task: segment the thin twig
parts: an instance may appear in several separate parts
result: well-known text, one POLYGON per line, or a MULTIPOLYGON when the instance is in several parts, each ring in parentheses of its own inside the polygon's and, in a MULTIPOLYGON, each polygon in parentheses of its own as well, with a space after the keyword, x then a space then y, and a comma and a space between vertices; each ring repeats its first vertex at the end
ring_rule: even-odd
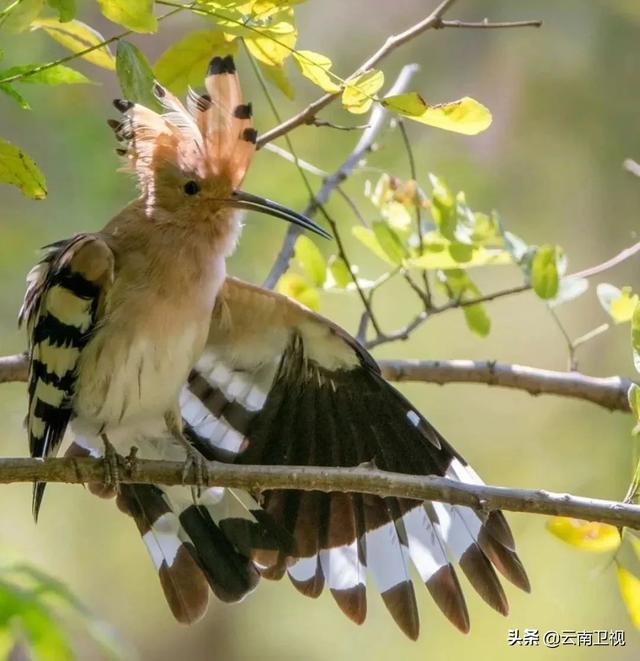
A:
POLYGON ((329 173, 306 161, 296 156, 280 146, 273 143, 270 143, 265 146, 265 149, 273 153, 290 162, 299 166, 308 172, 314 175, 325 178, 325 177, 329 176, 329 173))
POLYGON ((565 279, 572 278, 588 278, 602 273, 625 261, 640 251, 640 241, 625 249, 624 249, 608 260, 604 262, 564 277, 565 279))
POLYGON ((476 22, 456 20, 442 20, 434 26, 435 29, 448 28, 479 29, 503 29, 529 27, 540 28, 543 24, 543 20, 537 20, 512 21, 500 22, 491 22, 486 19, 482 21, 476 21, 476 22))
MULTIPOLYGON (((315 197, 303 211, 303 215, 312 216, 316 213, 318 206, 326 203, 335 188, 347 178, 370 148, 384 124, 387 112, 382 106, 376 105, 371 114, 368 128, 362 135, 351 153, 332 175, 326 178, 322 187, 315 197)), ((270 272, 264 282, 264 287, 273 288, 280 277, 287 270, 294 248, 295 242, 301 231, 297 225, 290 225, 282 245, 270 272)), ((418 68, 415 64, 404 65, 389 94, 398 94, 403 91, 418 68)))
MULTIPOLYGON (((417 181, 417 170, 412 147, 408 135, 404 121, 400 119, 398 123, 409 162, 410 176, 416 187, 414 203, 416 225, 418 241, 418 256, 422 256, 424 243, 423 239, 422 222, 421 195, 417 181)), ((424 290, 424 295, 423 300, 427 311, 432 307, 432 297, 428 271, 423 268, 422 275, 424 290)))
POLYGON ((362 226, 369 228, 370 224, 364 216, 360 210, 358 206, 351 196, 346 192, 342 186, 336 186, 335 190, 344 200, 353 212, 362 226))
MULTIPOLYGON (((407 340, 413 331, 434 315, 439 314, 452 309, 456 309, 491 301, 528 291, 532 289, 531 284, 524 284, 471 299, 459 300, 453 300, 439 307, 433 307, 426 311, 421 312, 402 328, 390 333, 384 333, 367 342, 366 346, 370 349, 388 343, 400 340, 407 340)), ((588 278, 599 275, 620 264, 631 257, 640 252, 640 241, 621 251, 613 257, 606 261, 578 272, 570 274, 564 277, 565 280, 569 279, 588 278)))
POLYGON ((340 125, 330 121, 326 120, 320 120, 315 117, 309 124, 316 127, 322 127, 331 128, 336 130, 345 131, 364 130, 369 128, 369 124, 353 125, 352 126, 340 125))
POLYGON ((575 356, 575 347, 568 332, 565 328, 555 310, 549 305, 547 305, 548 310, 556 326, 562 335, 566 345, 568 354, 568 370, 571 371, 577 370, 577 364, 575 356))
MULTIPOLYGON (((434 26, 456 0, 443 0, 426 18, 399 34, 390 36, 380 48, 344 80, 349 81, 368 70, 373 68, 393 51, 434 26)), ((258 148, 301 125, 312 123, 318 112, 341 96, 341 91, 334 93, 328 93, 317 99, 300 112, 258 137, 257 144, 258 148)))
MULTIPOLYGON (((261 466, 225 464, 210 461, 207 466, 208 482, 217 486, 260 491, 279 489, 292 489, 309 491, 365 493, 382 497, 398 497, 419 500, 433 500, 471 507, 485 512, 499 509, 537 514, 566 516, 640 529, 640 506, 539 490, 531 490, 464 483, 437 476, 419 476, 387 472, 363 467, 335 468, 300 466, 261 466)), ((30 459, 7 458, 0 460, 0 484, 32 481, 78 483, 102 481, 105 475, 102 460, 90 458, 30 459)), ((129 467, 123 466, 120 477, 121 483, 136 483, 169 485, 196 484, 196 478, 183 480, 183 463, 140 459, 135 461, 135 474, 129 467)))
MULTIPOLYGON (((80 51, 70 54, 58 59, 36 67, 26 72, 17 73, 4 79, 0 80, 0 84, 6 84, 23 79, 62 64, 81 58, 86 55, 132 34, 134 30, 126 30, 120 33, 80 51)), ((184 7, 177 7, 158 17, 157 20, 161 21, 185 9, 190 9, 186 6, 184 7)))

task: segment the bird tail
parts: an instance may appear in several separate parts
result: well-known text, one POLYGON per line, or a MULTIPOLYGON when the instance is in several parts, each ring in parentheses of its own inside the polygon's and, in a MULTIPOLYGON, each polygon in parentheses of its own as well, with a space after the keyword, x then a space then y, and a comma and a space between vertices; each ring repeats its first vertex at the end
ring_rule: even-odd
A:
MULTIPOLYGON (((210 588, 219 600, 226 602, 238 602, 255 589, 259 579, 259 573, 250 557, 254 548, 261 548, 277 554, 285 542, 279 532, 249 494, 240 491, 216 487, 207 488, 195 500, 189 487, 162 487, 144 484, 122 484, 118 494, 99 483, 90 483, 89 488, 93 494, 103 497, 115 497, 120 510, 133 518, 153 563, 157 570, 163 591, 172 613, 179 622, 189 624, 198 621, 206 612, 210 588)), ((86 447, 83 439, 77 438, 67 451, 66 456, 101 456, 101 452, 94 447, 86 447)))

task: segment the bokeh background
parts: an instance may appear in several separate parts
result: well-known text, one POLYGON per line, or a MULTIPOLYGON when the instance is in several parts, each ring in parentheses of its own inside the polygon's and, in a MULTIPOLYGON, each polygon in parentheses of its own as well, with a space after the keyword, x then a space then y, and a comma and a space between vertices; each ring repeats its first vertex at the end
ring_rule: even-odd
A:
MULTIPOLYGON (((470 95, 490 106, 495 119, 489 131, 472 139, 414 124, 408 127, 422 184, 430 170, 445 178, 454 189, 464 189, 474 210, 498 209, 507 227, 531 243, 555 242, 567 249, 571 271, 595 264, 637 240, 640 181, 621 168, 625 157, 640 159, 640 6, 636 0, 540 0, 533 2, 459 0, 448 18, 508 20, 542 18, 543 29, 429 31, 383 63, 389 83, 407 61, 422 65, 413 85, 429 100, 442 101, 470 95)), ((3 486, 0 501, 0 551, 4 561, 25 560, 61 579, 115 630, 134 659, 296 660, 455 659, 637 659, 640 642, 618 596, 611 556, 582 554, 549 535, 542 516, 509 515, 534 591, 528 596, 507 587, 512 613, 505 619, 490 610, 467 588, 473 631, 465 637, 451 628, 418 584, 423 633, 417 643, 408 642, 395 627, 378 596, 371 590, 367 623, 357 628, 343 617, 327 593, 314 602, 301 597, 288 583, 265 583, 241 605, 227 606, 213 602, 205 619, 189 629, 175 623, 165 605, 158 579, 131 520, 78 486, 51 485, 37 528, 30 513, 30 485, 3 486), (508 629, 626 629, 626 648, 509 648, 508 629)), ((0 189, 0 353, 22 351, 25 342, 14 326, 26 275, 41 245, 78 231, 98 229, 135 194, 133 181, 119 173, 111 132, 104 124, 118 90, 115 76, 84 63, 75 63, 100 85, 51 89, 25 88, 34 110, 26 114, 8 100, 1 100, 0 133, 32 154, 47 175, 50 193, 45 202, 28 201, 8 186, 0 189)), ((490 483, 560 491, 616 499, 623 496, 632 471, 631 419, 584 403, 473 386, 406 385, 401 388, 490 483)), ((484 341, 469 333, 459 310, 436 317, 407 342, 381 347, 378 357, 495 359, 557 369, 566 368, 565 343, 543 304, 532 295, 526 294, 488 304, 494 328, 484 341)), ((423 0, 367 1, 312 0, 298 7, 299 46, 329 54, 338 73, 348 74, 390 34, 418 21, 434 4, 423 0)), ((259 283, 269 270, 285 228, 275 221, 251 217, 229 272, 259 283)), ((302 209, 306 193, 293 167, 271 153, 260 152, 245 188, 302 209)), ((633 374, 627 326, 611 329, 578 352, 580 368, 591 375, 633 374)), ((337 166, 357 141, 357 134, 303 126, 292 135, 301 157, 328 171, 337 166)), ((26 403, 24 384, 2 385, 0 401, 2 455, 25 455, 27 446, 22 424, 26 403)), ((44 36, 36 33, 3 38, 6 65, 49 60, 64 52, 44 36)), ((415 298, 404 287, 393 285, 380 291, 377 310, 384 327, 392 330, 415 313, 415 298)), ((607 320, 592 290, 558 312, 574 337, 607 320)), ((132 38, 152 61, 182 34, 196 27, 197 18, 181 16, 163 24, 159 34, 132 38)), ((408 178, 407 159, 398 133, 390 133, 368 164, 408 178)), ((322 312, 354 332, 360 311, 354 297, 327 293, 322 300, 322 312)), ((247 97, 253 99, 261 131, 276 123, 245 61, 239 62, 247 97)), ((484 292, 519 282, 517 270, 502 267, 479 272, 476 279, 484 292)), ((293 104, 274 91, 282 115, 287 116, 318 94, 310 83, 296 78, 297 97, 293 104)), ((607 274, 603 281, 640 288, 637 258, 607 274)), ((348 250, 365 277, 375 277, 383 265, 351 241, 348 250)), ((99 17, 92 2, 83 2, 79 16, 108 36, 119 29, 99 17)), ((358 172, 344 185, 368 214, 374 213, 362 195, 368 173, 358 172)), ((78 658, 102 658, 94 643, 77 633, 78 658)), ((350 210, 337 198, 329 207, 345 228, 354 221, 350 210)), ((322 116, 344 124, 355 119, 334 107, 322 116)))

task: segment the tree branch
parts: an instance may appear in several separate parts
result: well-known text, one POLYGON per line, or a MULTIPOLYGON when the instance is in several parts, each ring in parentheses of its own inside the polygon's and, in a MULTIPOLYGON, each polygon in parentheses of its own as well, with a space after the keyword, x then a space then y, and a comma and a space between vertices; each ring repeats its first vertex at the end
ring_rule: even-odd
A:
POLYGON ((632 380, 618 376, 604 377, 595 377, 576 372, 563 372, 492 361, 455 360, 445 361, 431 360, 423 361, 401 360, 379 360, 379 364, 385 378, 394 382, 417 381, 442 385, 453 383, 477 383, 520 390, 535 396, 542 394, 555 395, 579 399, 590 402, 613 411, 631 412, 627 395, 632 380))
MULTIPOLYGON (((436 25, 455 0, 443 0, 426 18, 399 34, 390 36, 382 46, 350 75, 344 80, 349 81, 366 71, 372 68, 396 49, 436 25)), ((341 96, 342 91, 334 93, 328 93, 317 99, 300 112, 272 129, 259 136, 256 144, 258 148, 275 139, 289 132, 300 125, 312 123, 319 111, 341 96)))
MULTIPOLYGON (((352 152, 333 174, 325 179, 322 187, 313 200, 312 199, 302 213, 307 216, 313 216, 320 205, 325 205, 332 193, 351 173, 372 146, 378 134, 384 126, 384 122, 388 113, 384 107, 376 105, 371 113, 368 127, 362 134, 352 152)), ((295 242, 301 231, 299 226, 290 224, 284 240, 277 257, 263 285, 268 288, 273 288, 282 274, 287 270, 294 248, 295 242)), ((411 78, 419 68, 416 64, 410 64, 404 66, 389 93, 393 95, 402 93, 406 88, 411 78)))
MULTIPOLYGON (((434 500, 476 508, 487 512, 499 509, 539 514, 565 516, 640 529, 640 506, 537 490, 530 490, 463 483, 436 476, 416 476, 382 471, 365 467, 341 468, 290 466, 245 466, 208 462, 207 467, 209 483, 219 486, 259 491, 278 489, 290 489, 328 492, 333 491, 365 493, 385 497, 400 497, 421 500, 434 500)), ((30 459, 9 458, 0 460, 0 484, 33 481, 80 483, 102 481, 104 476, 102 461, 90 458, 30 459)), ((152 461, 139 459, 129 465, 125 460, 121 476, 121 482, 172 485, 195 484, 195 480, 182 480, 183 464, 179 462, 152 461)))
MULTIPOLYGON (((475 383, 521 390, 533 395, 546 394, 574 398, 590 402, 610 410, 630 412, 627 393, 632 381, 626 378, 617 376, 605 377, 593 377, 577 372, 563 372, 489 361, 453 360, 428 360, 424 361, 406 360, 380 360, 379 364, 385 379, 396 382, 414 381, 441 385, 453 383, 475 383)), ((0 382, 26 381, 28 376, 28 361, 25 353, 12 356, 0 357, 0 382)))

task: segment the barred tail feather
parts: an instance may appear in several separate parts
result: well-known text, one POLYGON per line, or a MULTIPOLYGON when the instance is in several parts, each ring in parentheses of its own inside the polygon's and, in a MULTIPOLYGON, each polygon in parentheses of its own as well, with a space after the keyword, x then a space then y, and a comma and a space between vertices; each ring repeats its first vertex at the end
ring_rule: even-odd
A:
POLYGON ((117 500, 118 508, 133 517, 152 560, 157 570, 164 593, 172 613, 179 622, 189 624, 199 620, 206 612, 208 601, 208 585, 204 572, 200 565, 197 550, 184 533, 182 529, 182 522, 172 509, 162 490, 152 485, 122 485, 117 500))

